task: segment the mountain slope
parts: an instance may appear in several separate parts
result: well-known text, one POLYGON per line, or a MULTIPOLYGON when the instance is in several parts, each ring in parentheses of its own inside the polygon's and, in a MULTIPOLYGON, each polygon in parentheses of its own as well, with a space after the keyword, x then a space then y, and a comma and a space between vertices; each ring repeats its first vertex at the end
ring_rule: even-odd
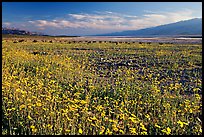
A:
POLYGON ((202 35, 202 19, 200 18, 194 18, 196 19, 187 20, 174 23, 163 25, 155 27, 147 28, 138 30, 134 30, 118 32, 106 34, 99 35, 102 36, 134 36, 155 35, 202 35))
POLYGON ((10 34, 23 35, 40 35, 38 36, 44 35, 44 34, 37 32, 32 32, 18 29, 14 28, 10 28, 2 27, 2 34, 10 34))

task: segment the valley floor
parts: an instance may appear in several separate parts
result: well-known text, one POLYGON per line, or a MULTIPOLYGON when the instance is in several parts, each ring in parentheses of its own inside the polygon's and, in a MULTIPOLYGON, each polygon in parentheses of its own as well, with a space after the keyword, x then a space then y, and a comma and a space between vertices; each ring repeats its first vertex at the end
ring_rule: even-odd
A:
POLYGON ((158 43, 151 39, 142 39, 145 41, 136 41, 139 39, 118 38, 104 38, 85 38, 81 37, 77 38, 35 37, 3 37, 2 44, 2 134, 23 135, 108 135, 116 134, 135 135, 202 135, 202 42, 194 42, 186 44, 172 41, 165 42, 161 40, 158 43))

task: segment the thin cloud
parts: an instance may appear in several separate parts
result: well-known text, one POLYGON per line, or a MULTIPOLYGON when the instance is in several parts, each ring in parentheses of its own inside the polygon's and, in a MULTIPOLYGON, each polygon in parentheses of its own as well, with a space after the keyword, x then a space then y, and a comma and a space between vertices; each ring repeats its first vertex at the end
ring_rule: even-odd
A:
POLYGON ((7 27, 11 26, 11 23, 9 22, 5 22, 1 24, 5 26, 7 27))
POLYGON ((178 21, 190 19, 195 18, 192 16, 193 12, 192 10, 185 9, 185 10, 174 12, 147 12, 142 16, 137 16, 118 13, 113 12, 109 11, 100 12, 96 12, 93 14, 83 13, 73 14, 68 14, 68 18, 59 19, 51 20, 33 20, 28 22, 34 25, 40 29, 49 29, 50 27, 60 29, 67 29, 71 28, 80 29, 92 29, 98 31, 105 31, 103 30, 111 31, 134 30, 150 27, 166 24, 171 23, 178 21))

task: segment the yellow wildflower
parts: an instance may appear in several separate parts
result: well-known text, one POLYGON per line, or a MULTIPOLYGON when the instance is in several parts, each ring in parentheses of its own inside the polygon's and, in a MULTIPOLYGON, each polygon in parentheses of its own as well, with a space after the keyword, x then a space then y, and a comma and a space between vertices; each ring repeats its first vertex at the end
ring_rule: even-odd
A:
POLYGON ((143 135, 147 135, 147 133, 148 132, 144 131, 140 133, 143 135))
POLYGON ((109 134, 113 134, 112 133, 109 128, 108 128, 105 133, 106 134, 111 135, 109 134))
POLYGON ((31 124, 30 128, 33 129, 36 127, 32 125, 31 124))
POLYGON ((162 127, 160 126, 156 124, 155 123, 155 127, 160 128, 162 127))
POLYGON ((37 131, 36 127, 35 129, 32 129, 32 132, 36 133, 37 131))
POLYGON ((31 116, 29 115, 28 114, 28 119, 31 120, 32 120, 31 116))
POLYGON ((136 134, 136 128, 130 128, 130 132, 133 134, 136 134))
POLYGON ((171 132, 171 130, 168 126, 167 128, 167 134, 168 136, 171 132))
POLYGON ((82 132, 83 132, 81 128, 80 128, 78 132, 80 133, 78 134, 82 134, 82 132))
POLYGON ((20 108, 21 111, 24 107, 25 109, 25 105, 21 105, 20 108))
POLYGON ((114 131, 117 132, 119 130, 115 124, 112 125, 114 131))
POLYGON ((103 127, 102 125, 99 135, 100 133, 100 135, 104 133, 105 129, 104 125, 103 127))
POLYGON ((147 130, 143 124, 144 123, 140 123, 141 129, 145 130, 146 132, 147 130))
POLYGON ((66 133, 68 133, 72 130, 67 130, 69 129, 65 130, 66 133))
POLYGON ((94 116, 95 117, 89 119, 93 120, 97 120, 98 119, 94 116))
POLYGON ((168 136, 171 132, 171 130, 168 126, 167 129, 160 130, 163 132, 167 134, 168 136))
POLYGON ((201 98, 199 94, 195 94, 196 99, 198 100, 202 99, 201 98))
POLYGON ((124 131, 120 129, 119 132, 123 134, 124 134, 124 131))
POLYGON ((134 123, 136 123, 136 118, 132 117, 127 118, 129 119, 134 123))
POLYGON ((148 113, 147 115, 144 116, 149 119, 150 117, 148 113))
POLYGON ((42 105, 39 101, 36 105, 39 107, 42 106, 42 105))
POLYGON ((90 124, 95 127, 96 125, 92 123, 90 124))
POLYGON ((133 114, 130 115, 136 118, 137 117, 133 114))
POLYGON ((92 122, 92 120, 88 117, 87 121, 88 120, 90 122, 92 122))
POLYGON ((182 128, 184 124, 187 125, 189 124, 185 122, 183 122, 179 120, 177 123, 179 124, 181 128, 182 128))

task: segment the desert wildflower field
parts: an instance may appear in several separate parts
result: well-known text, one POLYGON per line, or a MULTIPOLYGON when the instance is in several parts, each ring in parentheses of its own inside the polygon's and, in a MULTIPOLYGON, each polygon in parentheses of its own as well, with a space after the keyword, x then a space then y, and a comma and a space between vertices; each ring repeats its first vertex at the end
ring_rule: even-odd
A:
POLYGON ((202 135, 202 44, 183 44, 161 43, 129 42, 89 41, 75 41, 59 40, 52 38, 21 38, 2 38, 2 134, 7 135, 111 135, 202 135))

